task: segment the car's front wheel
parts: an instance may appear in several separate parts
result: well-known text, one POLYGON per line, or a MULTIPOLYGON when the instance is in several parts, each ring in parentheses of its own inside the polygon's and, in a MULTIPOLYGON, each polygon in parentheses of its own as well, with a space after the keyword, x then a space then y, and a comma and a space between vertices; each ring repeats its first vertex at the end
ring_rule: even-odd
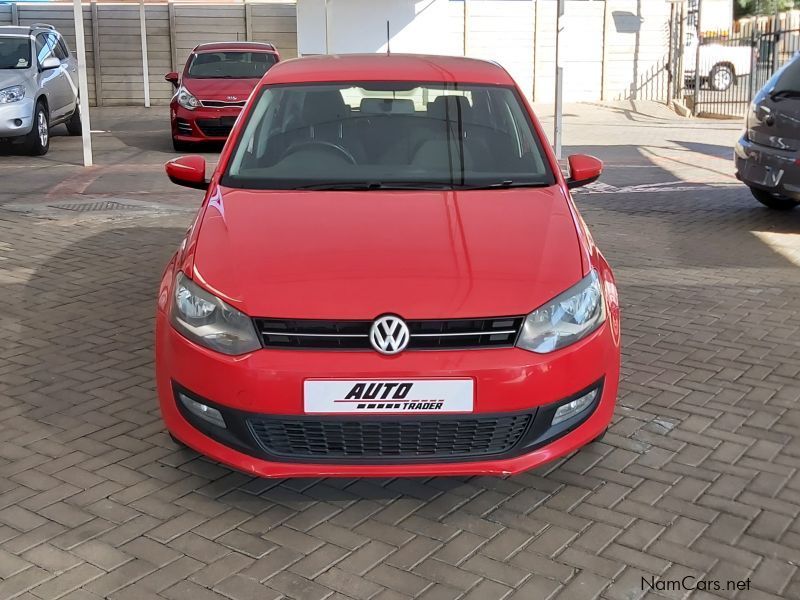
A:
POLYGON ((77 136, 82 134, 82 125, 80 109, 80 102, 79 99, 74 112, 70 118, 66 123, 66 125, 69 135, 73 136, 77 136))
POLYGON ((39 101, 36 105, 34 113, 33 124, 31 131, 27 135, 25 141, 26 148, 29 154, 36 156, 40 156, 48 153, 50 140, 49 131, 49 115, 46 107, 43 102, 39 101))
POLYGON ((788 197, 779 194, 756 188, 751 187, 750 190, 755 199, 762 203, 764 205, 775 210, 790 210, 798 206, 800 202, 788 197))

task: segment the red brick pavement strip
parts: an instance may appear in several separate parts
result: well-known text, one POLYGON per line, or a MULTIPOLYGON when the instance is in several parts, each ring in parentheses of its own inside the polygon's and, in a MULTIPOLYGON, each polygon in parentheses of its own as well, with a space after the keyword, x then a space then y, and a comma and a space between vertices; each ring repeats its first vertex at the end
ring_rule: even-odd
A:
POLYGON ((800 270, 752 232, 800 233, 800 212, 777 215, 757 206, 742 189, 708 189, 701 194, 597 194, 578 197, 584 217, 618 273, 625 319, 623 382, 614 423, 606 439, 552 465, 511 479, 323 480, 264 481, 229 471, 173 444, 163 430, 154 397, 151 348, 154 293, 161 266, 180 239, 190 215, 140 212, 111 219, 90 217, 48 220, 0 209, 0 287, 5 310, 0 315, 0 543, 0 599, 163 599, 506 598, 621 599, 687 597, 687 592, 643 590, 642 578, 750 580, 750 590, 695 592, 691 599, 800 598, 800 444, 798 440, 800 381, 800 270))

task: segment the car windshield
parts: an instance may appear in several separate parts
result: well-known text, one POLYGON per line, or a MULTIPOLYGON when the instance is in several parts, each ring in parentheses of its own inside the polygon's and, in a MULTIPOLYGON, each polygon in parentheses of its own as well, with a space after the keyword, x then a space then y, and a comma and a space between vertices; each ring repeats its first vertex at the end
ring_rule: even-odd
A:
POLYGON ((245 51, 219 51, 215 52, 204 52, 195 55, 190 65, 188 73, 189 78, 206 79, 228 78, 233 79, 260 79, 276 62, 276 55, 267 52, 245 51))
POLYGON ((0 69, 25 69, 29 67, 31 60, 30 39, 27 37, 0 37, 0 69))
POLYGON ((510 87, 435 83, 373 82, 270 86, 263 89, 248 116, 222 181, 229 187, 269 189, 439 189, 479 187, 550 186, 555 180, 529 117, 516 91, 510 87))

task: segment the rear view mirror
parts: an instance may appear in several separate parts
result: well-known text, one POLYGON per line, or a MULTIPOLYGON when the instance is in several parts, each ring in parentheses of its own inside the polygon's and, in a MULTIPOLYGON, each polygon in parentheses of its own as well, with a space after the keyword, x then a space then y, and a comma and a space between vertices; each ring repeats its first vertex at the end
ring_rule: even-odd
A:
POLYGON ((600 177, 603 167, 603 162, 594 156, 577 154, 569 156, 568 161, 570 169, 570 175, 567 181, 568 188, 572 189, 586 185, 595 181, 600 177))
POLYGON ((208 186, 208 182, 205 175, 206 169, 206 163, 203 157, 195 155, 190 155, 177 158, 166 163, 165 168, 167 175, 172 182, 178 185, 195 189, 207 190, 208 186))
POLYGON ((176 72, 170 72, 165 75, 165 80, 170 82, 173 86, 178 87, 179 83, 179 74, 176 72))
POLYGON ((56 69, 61 66, 61 61, 57 57, 53 56, 49 56, 43 60, 40 64, 40 70, 42 71, 56 69))

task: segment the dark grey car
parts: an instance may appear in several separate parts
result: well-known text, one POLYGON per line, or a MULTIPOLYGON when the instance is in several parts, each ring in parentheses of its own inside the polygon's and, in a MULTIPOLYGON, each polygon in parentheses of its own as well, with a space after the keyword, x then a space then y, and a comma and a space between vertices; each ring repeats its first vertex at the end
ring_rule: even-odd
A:
POLYGON ((749 186, 754 197, 768 207, 780 210, 788 210, 800 205, 800 54, 796 54, 794 58, 777 71, 757 94, 748 112, 745 131, 735 146, 736 177, 749 186))

